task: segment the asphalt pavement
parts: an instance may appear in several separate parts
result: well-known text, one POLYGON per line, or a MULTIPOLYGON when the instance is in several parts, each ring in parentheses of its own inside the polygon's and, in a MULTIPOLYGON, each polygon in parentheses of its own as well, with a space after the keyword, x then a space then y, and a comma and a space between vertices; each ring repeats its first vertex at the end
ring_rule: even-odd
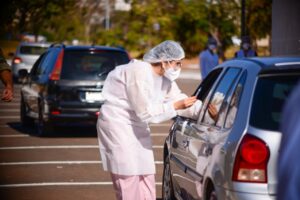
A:
MULTIPOLYGON (((0 101, 0 199, 7 200, 42 200, 58 200, 62 199, 67 200, 110 200, 115 199, 115 195, 109 173, 103 171, 98 146, 96 130, 94 126, 90 127, 63 127, 58 129, 53 133, 46 137, 39 137, 34 134, 34 128, 23 128, 20 124, 19 110, 20 104, 20 89, 21 85, 15 85, 14 100, 8 103, 0 101)), ((150 125, 157 172, 156 177, 157 200, 161 198, 161 192, 163 165, 163 143, 172 121, 168 121, 163 123, 150 125)), ((177 82, 182 91, 189 95, 193 93, 200 81, 200 75, 197 69, 184 69, 181 74, 180 78, 177 82)), ((0 87, 0 93, 3 89, 2 83, 0 87)))

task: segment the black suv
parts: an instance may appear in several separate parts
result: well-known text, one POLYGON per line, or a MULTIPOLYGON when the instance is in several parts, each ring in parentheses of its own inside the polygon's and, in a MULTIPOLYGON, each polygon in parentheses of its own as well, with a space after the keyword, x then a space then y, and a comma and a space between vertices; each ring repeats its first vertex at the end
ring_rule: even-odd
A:
POLYGON ((20 113, 21 117, 21 124, 24 126, 34 125, 35 120, 37 123, 37 134, 42 135, 52 130, 55 125, 90 124, 95 124, 97 117, 99 113, 99 109, 104 100, 101 93, 103 85, 108 73, 115 68, 115 66, 128 63, 130 59, 127 52, 121 48, 117 48, 100 46, 68 46, 55 44, 51 46, 47 51, 40 56, 33 66, 29 74, 25 71, 22 73, 26 80, 21 89, 21 109, 20 113))

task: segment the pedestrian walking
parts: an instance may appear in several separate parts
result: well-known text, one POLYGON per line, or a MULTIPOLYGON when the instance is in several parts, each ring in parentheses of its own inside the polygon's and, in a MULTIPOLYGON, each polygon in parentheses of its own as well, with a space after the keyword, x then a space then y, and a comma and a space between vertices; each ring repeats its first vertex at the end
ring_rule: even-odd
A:
POLYGON ((1 99, 4 101, 8 101, 6 102, 12 101, 13 97, 13 81, 12 76, 11 69, 4 56, 1 47, 0 50, 0 78, 5 87, 2 93, 1 99))
POLYGON ((207 44, 207 48, 204 50, 199 54, 200 68, 202 79, 203 80, 213 68, 219 64, 219 57, 217 53, 217 41, 213 38, 209 38, 207 44))
POLYGON ((117 66, 114 70, 110 72, 105 82, 103 90, 103 95, 106 99, 100 110, 97 126, 98 137, 101 157, 104 170, 110 172, 116 194, 118 200, 156 200, 155 181, 155 166, 150 133, 149 123, 159 123, 172 118, 179 114, 193 117, 197 116, 203 103, 195 98, 197 97, 188 97, 181 92, 174 80, 179 76, 182 64, 181 61, 185 56, 184 50, 177 42, 167 40, 161 43, 153 48, 143 56, 143 60, 133 60, 128 64, 117 66))
POLYGON ((257 56, 257 52, 252 49, 251 40, 249 36, 245 36, 243 37, 242 38, 241 49, 235 53, 235 58, 254 57, 257 56))

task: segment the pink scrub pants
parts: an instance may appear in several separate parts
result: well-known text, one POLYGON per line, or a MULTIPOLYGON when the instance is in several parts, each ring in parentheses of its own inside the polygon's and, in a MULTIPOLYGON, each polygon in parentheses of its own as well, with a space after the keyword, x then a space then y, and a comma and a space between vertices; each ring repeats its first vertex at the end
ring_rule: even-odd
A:
POLYGON ((111 172, 111 177, 113 182, 114 190, 115 188, 117 200, 156 200, 155 175, 140 175, 128 176, 113 174, 111 172))

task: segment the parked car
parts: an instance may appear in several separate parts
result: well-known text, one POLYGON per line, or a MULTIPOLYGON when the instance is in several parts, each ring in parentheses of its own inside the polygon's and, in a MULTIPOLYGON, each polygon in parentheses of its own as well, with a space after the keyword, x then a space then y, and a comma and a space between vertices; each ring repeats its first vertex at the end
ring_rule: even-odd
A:
POLYGON ((99 46, 75 46, 53 45, 44 53, 43 53, 35 63, 31 71, 26 77, 27 80, 21 89, 21 109, 20 113, 22 126, 28 126, 33 125, 36 120, 38 135, 42 135, 52 131, 55 126, 60 125, 72 125, 95 124, 101 106, 104 100, 101 93, 103 85, 108 73, 118 65, 124 64, 129 62, 129 56, 125 50, 118 48, 99 46))
POLYGON ((194 95, 204 103, 197 120, 178 116, 170 129, 169 136, 165 139, 164 154, 163 199, 202 199, 206 200, 219 199, 241 200, 264 199, 276 199, 276 187, 277 183, 276 166, 281 134, 279 130, 280 117, 283 104, 292 89, 300 79, 300 58, 255 58, 238 59, 227 61, 216 67, 203 81, 196 90, 194 95), (211 118, 207 109, 209 104, 214 104, 219 114, 215 120, 211 118))
POLYGON ((14 80, 18 82, 20 77, 19 75, 20 71, 24 70, 25 69, 29 73, 33 65, 40 55, 45 52, 50 45, 49 43, 40 43, 22 42, 17 48, 12 61, 12 69, 14 80))

